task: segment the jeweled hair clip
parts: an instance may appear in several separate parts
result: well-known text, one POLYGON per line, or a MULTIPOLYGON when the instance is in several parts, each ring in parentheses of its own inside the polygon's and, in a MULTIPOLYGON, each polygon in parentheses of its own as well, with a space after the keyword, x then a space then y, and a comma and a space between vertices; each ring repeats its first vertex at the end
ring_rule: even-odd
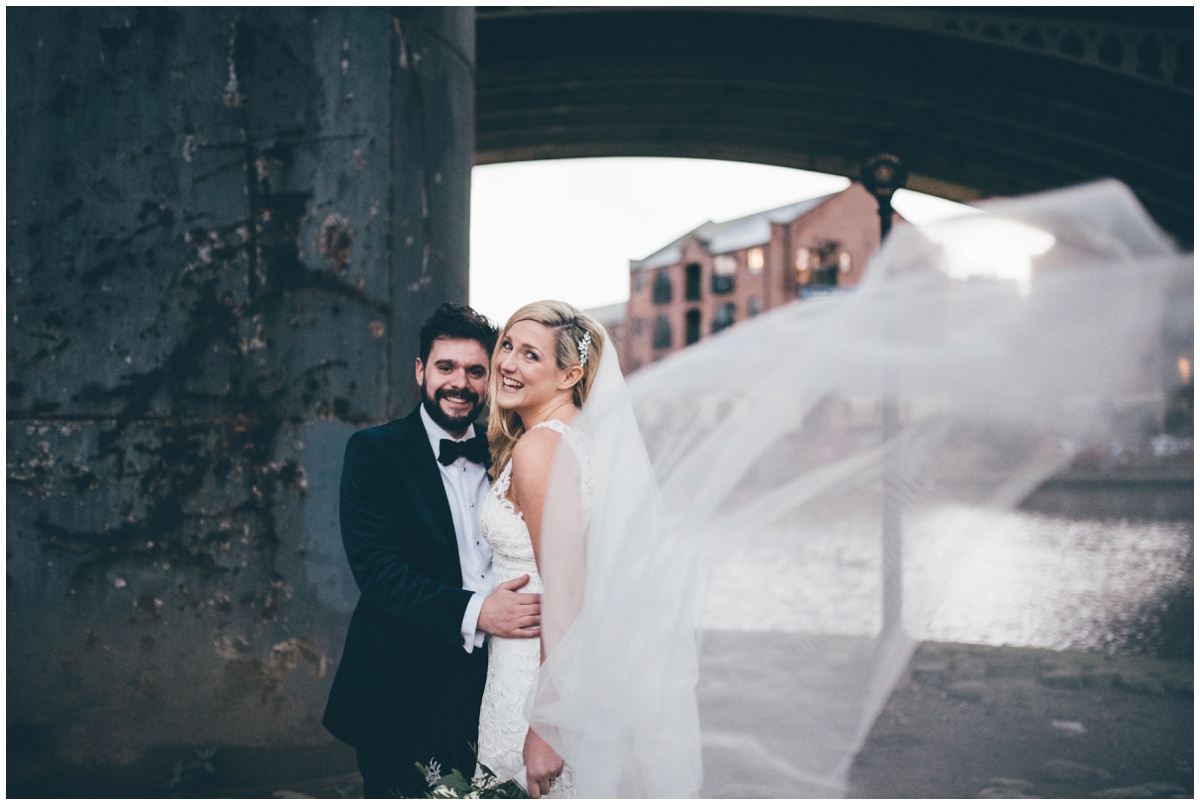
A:
POLYGON ((581 366, 587 363, 588 353, 592 338, 590 331, 585 331, 584 335, 577 343, 577 347, 581 366))

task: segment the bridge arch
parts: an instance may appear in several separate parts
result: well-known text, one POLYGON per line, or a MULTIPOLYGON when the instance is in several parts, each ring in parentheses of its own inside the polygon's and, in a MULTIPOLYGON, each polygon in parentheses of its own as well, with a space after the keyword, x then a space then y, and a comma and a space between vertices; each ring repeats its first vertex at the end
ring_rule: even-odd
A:
POLYGON ((582 156, 676 156, 757 162, 855 176, 862 158, 883 148, 903 155, 912 168, 910 188, 959 201, 1025 193, 1112 176, 1129 183, 1158 222, 1187 246, 1193 241, 1192 11, 1188 8, 1130 9, 1062 8, 1058 9, 704 8, 589 9, 481 8, 477 11, 477 164, 582 156))

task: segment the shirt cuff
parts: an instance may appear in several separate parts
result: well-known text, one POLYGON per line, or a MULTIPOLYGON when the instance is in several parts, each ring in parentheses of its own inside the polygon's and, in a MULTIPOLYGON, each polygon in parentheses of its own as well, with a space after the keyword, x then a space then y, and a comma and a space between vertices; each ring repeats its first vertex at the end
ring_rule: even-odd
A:
POLYGON ((478 629, 478 621, 485 596, 481 593, 474 592, 466 607, 462 621, 460 631, 464 641, 464 648, 467 653, 472 653, 475 648, 482 647, 486 634, 478 629))

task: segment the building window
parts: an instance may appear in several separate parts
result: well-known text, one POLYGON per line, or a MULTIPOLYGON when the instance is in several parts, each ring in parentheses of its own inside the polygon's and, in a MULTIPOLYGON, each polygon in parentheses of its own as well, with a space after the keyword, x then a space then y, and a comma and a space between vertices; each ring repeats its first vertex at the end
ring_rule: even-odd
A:
POLYGON ((756 317, 761 311, 761 300, 757 297, 753 297, 748 300, 747 307, 747 317, 756 317))
POLYGON ((715 334, 735 323, 736 307, 734 302, 729 302, 719 305, 712 326, 712 332, 715 334))
POLYGON ((838 273, 850 270, 849 253, 839 250, 839 244, 832 241, 824 241, 815 247, 799 247, 796 252, 796 286, 838 286, 838 273))
POLYGON ((686 314, 685 344, 690 345, 700 340, 701 336, 700 320, 701 316, 699 309, 689 309, 686 314))
POLYGON ((714 274, 712 278, 712 293, 720 295, 724 295, 733 293, 735 289, 735 282, 733 276, 725 276, 714 274))
POLYGON ((685 299, 691 301, 697 301, 701 299, 701 267, 699 263, 690 263, 686 266, 685 287, 685 299))
POLYGON ((714 258, 714 272, 712 278, 712 294, 729 294, 734 292, 735 286, 735 278, 737 267, 737 259, 732 255, 719 255, 714 258))
POLYGON ((645 320, 641 317, 635 317, 633 324, 633 334, 636 336, 641 336, 644 331, 644 326, 645 320))
POLYGON ((672 345, 673 340, 670 319, 665 315, 658 315, 655 320, 652 342, 653 349, 669 349, 672 345))
POLYGON ((802 286, 808 284, 810 277, 809 265, 810 255, 810 250, 806 247, 799 247, 796 251, 795 265, 796 277, 796 284, 802 286))
POLYGON ((660 268, 656 273, 653 287, 652 298, 654 304, 665 304, 671 302, 673 294, 671 279, 668 268, 660 268))
POLYGON ((641 293, 644 289, 644 285, 645 271, 638 270, 633 273, 633 291, 636 293, 641 293))
POLYGON ((762 248, 756 247, 750 249, 747 254, 747 265, 750 274, 760 274, 764 266, 764 253, 762 248))
POLYGON ((840 254, 842 253, 837 242, 826 240, 820 243, 817 248, 817 265, 811 283, 816 285, 831 286, 837 286, 841 260, 840 254))

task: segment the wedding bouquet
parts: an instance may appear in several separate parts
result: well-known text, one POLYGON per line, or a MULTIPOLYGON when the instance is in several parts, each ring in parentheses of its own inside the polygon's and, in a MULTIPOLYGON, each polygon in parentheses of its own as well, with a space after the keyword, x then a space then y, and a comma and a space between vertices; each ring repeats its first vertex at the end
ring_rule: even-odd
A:
POLYGON ((425 777, 430 789, 426 794, 426 798, 441 799, 529 798, 528 794, 513 780, 501 781, 490 768, 482 764, 478 764, 478 772, 475 776, 468 778, 458 769, 452 769, 449 774, 442 775, 440 765, 432 758, 428 765, 416 763, 417 767, 425 777))

